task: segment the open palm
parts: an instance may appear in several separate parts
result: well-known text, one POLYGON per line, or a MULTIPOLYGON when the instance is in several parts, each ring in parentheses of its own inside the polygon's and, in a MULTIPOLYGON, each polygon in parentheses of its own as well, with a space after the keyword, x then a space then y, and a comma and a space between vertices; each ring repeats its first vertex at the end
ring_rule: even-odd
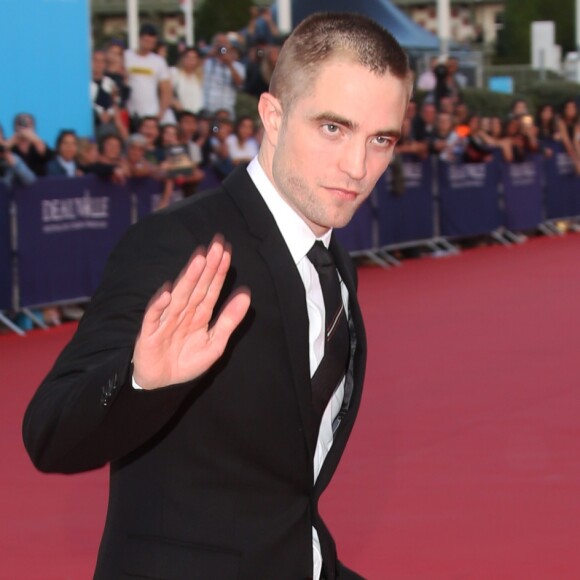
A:
POLYGON ((201 251, 196 251, 171 288, 166 285, 154 296, 146 310, 141 330, 136 342, 133 359, 135 381, 141 388, 149 390, 193 380, 207 371, 221 356, 232 333, 247 313, 250 303, 250 290, 242 289, 231 297, 214 323, 210 326, 214 308, 221 292, 231 261, 231 251, 221 236, 215 236, 206 254, 201 251))

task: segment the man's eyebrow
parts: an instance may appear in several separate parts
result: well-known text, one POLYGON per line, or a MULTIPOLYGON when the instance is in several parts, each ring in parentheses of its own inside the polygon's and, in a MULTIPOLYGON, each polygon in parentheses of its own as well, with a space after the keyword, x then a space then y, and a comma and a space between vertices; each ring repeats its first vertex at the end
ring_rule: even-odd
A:
MULTIPOLYGON (((323 112, 312 117, 312 120, 316 122, 324 122, 344 126, 350 130, 354 130, 358 128, 359 124, 351 120, 332 112, 323 112)), ((374 134, 377 135, 399 139, 402 131, 394 129, 379 129, 374 134)))
POLYGON ((352 130, 358 128, 359 124, 350 120, 335 113, 331 112, 323 112, 316 115, 311 119, 316 122, 325 122, 340 125, 352 130))

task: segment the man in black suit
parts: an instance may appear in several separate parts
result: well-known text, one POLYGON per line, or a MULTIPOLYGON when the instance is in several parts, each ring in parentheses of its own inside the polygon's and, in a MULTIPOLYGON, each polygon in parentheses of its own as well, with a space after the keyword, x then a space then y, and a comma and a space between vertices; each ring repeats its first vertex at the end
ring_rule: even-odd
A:
POLYGON ((24 440, 29 453, 39 470, 72 473, 110 464, 110 500, 95 576, 107 580, 115 578, 250 580, 324 578, 328 580, 361 578, 339 563, 334 542, 318 511, 318 499, 333 475, 350 434, 360 402, 366 354, 363 322, 356 298, 356 274, 353 265, 332 236, 332 228, 346 225, 387 167, 400 132, 412 84, 406 56, 392 36, 371 20, 354 15, 325 14, 309 17, 294 31, 282 50, 271 84, 258 103, 265 134, 259 155, 247 168, 238 168, 217 190, 196 196, 149 217, 132 228, 112 254, 101 283, 77 331, 32 400, 24 420, 24 440), (310 249, 314 246, 326 262, 322 267, 310 249), (338 308, 330 307, 332 291, 338 308))

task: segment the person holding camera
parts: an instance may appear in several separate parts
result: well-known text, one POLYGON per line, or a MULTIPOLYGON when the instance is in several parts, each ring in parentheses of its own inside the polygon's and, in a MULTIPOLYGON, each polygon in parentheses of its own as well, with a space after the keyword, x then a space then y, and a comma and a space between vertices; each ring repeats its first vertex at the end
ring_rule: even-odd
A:
POLYGON ((33 183, 36 179, 35 175, 26 164, 21 157, 11 151, 11 142, 5 140, 2 127, 0 125, 0 182, 10 188, 16 183, 27 185, 33 183))
POLYGON ((52 155, 50 148, 45 143, 37 134, 35 130, 35 121, 33 115, 26 113, 18 113, 14 119, 14 133, 10 141, 10 150, 24 161, 24 162, 36 176, 44 176, 46 173, 46 166, 52 155))
POLYGON ((237 93, 243 86, 246 74, 245 67, 237 59, 237 51, 232 46, 226 34, 218 32, 214 37, 209 55, 204 64, 204 78, 203 83, 204 109, 212 113, 219 109, 226 109, 233 116, 236 101, 237 93))

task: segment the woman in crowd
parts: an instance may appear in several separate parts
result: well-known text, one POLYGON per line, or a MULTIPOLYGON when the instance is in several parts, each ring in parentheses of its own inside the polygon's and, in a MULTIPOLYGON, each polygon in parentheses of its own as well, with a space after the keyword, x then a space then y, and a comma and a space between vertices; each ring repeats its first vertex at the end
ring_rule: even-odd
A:
POLYGON ((165 207, 181 197, 187 197, 195 193, 196 187, 203 178, 204 174, 190 157, 188 148, 182 141, 178 125, 168 124, 162 127, 160 139, 160 156, 163 160, 161 166, 166 178, 162 199, 159 207, 165 207))
POLYGON ((78 139, 76 133, 71 130, 64 130, 59 133, 56 143, 56 156, 47 165, 46 171, 47 175, 73 177, 83 175, 83 172, 77 164, 78 146, 78 139))
POLYGON ((576 173, 580 175, 580 126, 576 102, 572 99, 567 99, 563 104, 561 108, 561 112, 557 120, 556 125, 559 136, 576 169, 576 173))
POLYGON ((530 156, 528 155, 539 151, 539 144, 536 135, 536 130, 531 119, 525 114, 524 116, 508 118, 505 124, 504 133, 504 138, 499 142, 505 162, 523 162, 530 156))
POLYGON ((203 62, 197 50, 192 47, 187 47, 180 56, 177 67, 170 67, 170 75, 174 93, 174 97, 172 105, 174 109, 178 112, 185 110, 190 111, 197 114, 201 109, 203 105, 203 62))
POLYGON ((247 163, 253 159, 258 153, 258 144, 254 137, 255 131, 255 126, 253 118, 249 116, 243 116, 238 119, 236 123, 234 133, 226 138, 226 143, 228 148, 229 156, 233 164, 237 165, 241 163, 247 163))

